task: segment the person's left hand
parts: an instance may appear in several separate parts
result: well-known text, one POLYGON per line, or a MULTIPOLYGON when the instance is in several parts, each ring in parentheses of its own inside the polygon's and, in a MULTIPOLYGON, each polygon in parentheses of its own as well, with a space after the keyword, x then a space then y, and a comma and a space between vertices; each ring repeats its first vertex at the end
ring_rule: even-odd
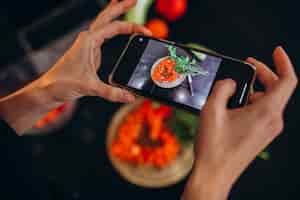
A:
POLYGON ((23 88, 6 97, 0 98, 0 118, 5 120, 19 135, 23 135, 26 130, 32 127, 35 122, 51 110, 65 102, 75 100, 83 96, 98 96, 114 102, 130 102, 135 100, 134 96, 127 91, 107 85, 98 78, 97 72, 101 64, 101 47, 105 40, 121 34, 128 34, 139 33, 151 36, 151 32, 143 26, 126 22, 116 21, 115 18, 123 14, 136 4, 136 0, 123 0, 119 2, 116 0, 112 0, 107 7, 99 15, 87 31, 81 32, 73 45, 57 63, 47 72, 43 76, 29 84, 23 88))
POLYGON ((127 91, 107 85, 98 78, 97 72, 101 64, 101 47, 104 41, 118 35, 123 34, 142 33, 140 34, 151 35, 151 32, 143 26, 127 22, 114 20, 117 17, 123 14, 136 4, 136 0, 124 0, 119 2, 116 0, 112 0, 106 8, 102 11, 91 25, 89 30, 80 33, 77 39, 73 45, 57 63, 54 67, 49 70, 46 74, 41 77, 39 81, 42 85, 47 87, 53 98, 59 102, 71 101, 83 96, 99 96, 114 102, 130 102, 134 100, 134 96, 127 91))

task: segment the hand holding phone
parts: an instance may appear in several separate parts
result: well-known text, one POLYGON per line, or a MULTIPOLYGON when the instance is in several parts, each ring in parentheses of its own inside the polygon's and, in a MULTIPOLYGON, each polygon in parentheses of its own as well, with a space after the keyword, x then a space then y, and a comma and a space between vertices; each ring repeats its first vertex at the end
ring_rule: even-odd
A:
POLYGON ((284 121, 282 117, 287 104, 297 85, 298 79, 288 56, 282 48, 279 47, 274 51, 273 58, 276 69, 275 73, 262 62, 252 58, 246 60, 257 67, 257 76, 267 90, 260 92, 254 92, 250 99, 251 104, 239 109, 230 110, 226 108, 226 104, 231 96, 234 92, 234 86, 233 82, 228 80, 220 81, 215 86, 200 116, 201 125, 199 128, 199 133, 196 139, 195 148, 195 160, 194 167, 185 189, 183 199, 227 199, 232 186, 241 174, 257 155, 264 149, 283 131, 284 121))
POLYGON ((114 69, 110 77, 110 83, 138 94, 147 97, 196 112, 200 111, 204 105, 208 97, 215 82, 227 78, 235 80, 237 87, 236 92, 229 103, 228 107, 238 107, 243 105, 247 102, 250 89, 253 83, 255 75, 255 68, 250 64, 243 61, 218 54, 187 47, 173 42, 160 40, 148 37, 138 35, 134 35, 130 39, 114 69))

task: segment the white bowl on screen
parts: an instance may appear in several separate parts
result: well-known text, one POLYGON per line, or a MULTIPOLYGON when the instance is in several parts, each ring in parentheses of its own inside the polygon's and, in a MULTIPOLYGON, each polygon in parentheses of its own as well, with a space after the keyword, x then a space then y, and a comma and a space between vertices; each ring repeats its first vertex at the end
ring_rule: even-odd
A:
POLYGON ((155 84, 156 85, 162 88, 173 88, 178 86, 185 80, 186 76, 186 75, 179 74, 179 76, 175 81, 169 82, 165 81, 167 82, 162 82, 155 80, 152 78, 152 73, 153 75, 154 70, 162 60, 169 58, 171 56, 166 56, 164 57, 163 57, 158 60, 152 65, 151 72, 151 79, 155 84))

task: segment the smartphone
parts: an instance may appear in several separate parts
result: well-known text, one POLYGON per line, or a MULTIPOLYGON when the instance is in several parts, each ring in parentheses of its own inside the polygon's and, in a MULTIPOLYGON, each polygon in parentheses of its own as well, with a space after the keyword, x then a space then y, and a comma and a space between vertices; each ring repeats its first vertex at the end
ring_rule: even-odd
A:
POLYGON ((139 35, 132 35, 127 44, 109 77, 109 84, 124 88, 137 94, 146 97, 195 112, 199 112, 205 104, 215 82, 226 78, 230 78, 236 81, 237 87, 235 94, 230 100, 228 107, 233 108, 241 107, 247 103, 250 91, 254 81, 256 72, 255 67, 250 64, 240 60, 209 51, 192 48, 172 42, 139 35))

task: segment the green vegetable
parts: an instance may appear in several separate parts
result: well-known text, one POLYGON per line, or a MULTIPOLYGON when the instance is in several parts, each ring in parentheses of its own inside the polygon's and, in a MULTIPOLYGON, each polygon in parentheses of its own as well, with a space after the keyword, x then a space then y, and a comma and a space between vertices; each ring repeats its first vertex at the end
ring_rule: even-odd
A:
POLYGON ((264 151, 262 152, 257 156, 260 158, 264 160, 270 160, 271 155, 270 154, 268 151, 264 151))
MULTIPOLYGON (((217 52, 213 50, 208 48, 205 46, 199 44, 193 43, 189 43, 187 44, 186 45, 186 46, 197 49, 201 51, 213 53, 213 54, 215 53, 219 54, 217 52)), ((200 58, 203 57, 203 55, 207 56, 204 54, 199 52, 193 51, 193 53, 201 55, 200 56, 199 60, 200 59, 201 61, 202 59, 200 58)))
POLYGON ((189 144, 194 142, 195 137, 197 133, 198 125, 199 121, 197 116, 191 113, 181 110, 177 109, 173 109, 173 117, 169 120, 168 124, 171 129, 177 137, 179 140, 181 144, 189 144))
POLYGON ((182 74, 195 76, 196 75, 208 75, 208 72, 199 66, 197 64, 195 59, 192 59, 191 61, 190 57, 186 56, 178 56, 176 53, 176 47, 167 45, 169 46, 167 46, 171 59, 172 59, 176 62, 175 71, 178 73, 182 74))
POLYGON ((132 22, 137 24, 141 24, 141 25, 145 24, 147 20, 147 16, 149 9, 153 2, 153 0, 138 0, 137 3, 134 8, 130 9, 129 13, 128 11, 124 18, 127 21, 132 22))

